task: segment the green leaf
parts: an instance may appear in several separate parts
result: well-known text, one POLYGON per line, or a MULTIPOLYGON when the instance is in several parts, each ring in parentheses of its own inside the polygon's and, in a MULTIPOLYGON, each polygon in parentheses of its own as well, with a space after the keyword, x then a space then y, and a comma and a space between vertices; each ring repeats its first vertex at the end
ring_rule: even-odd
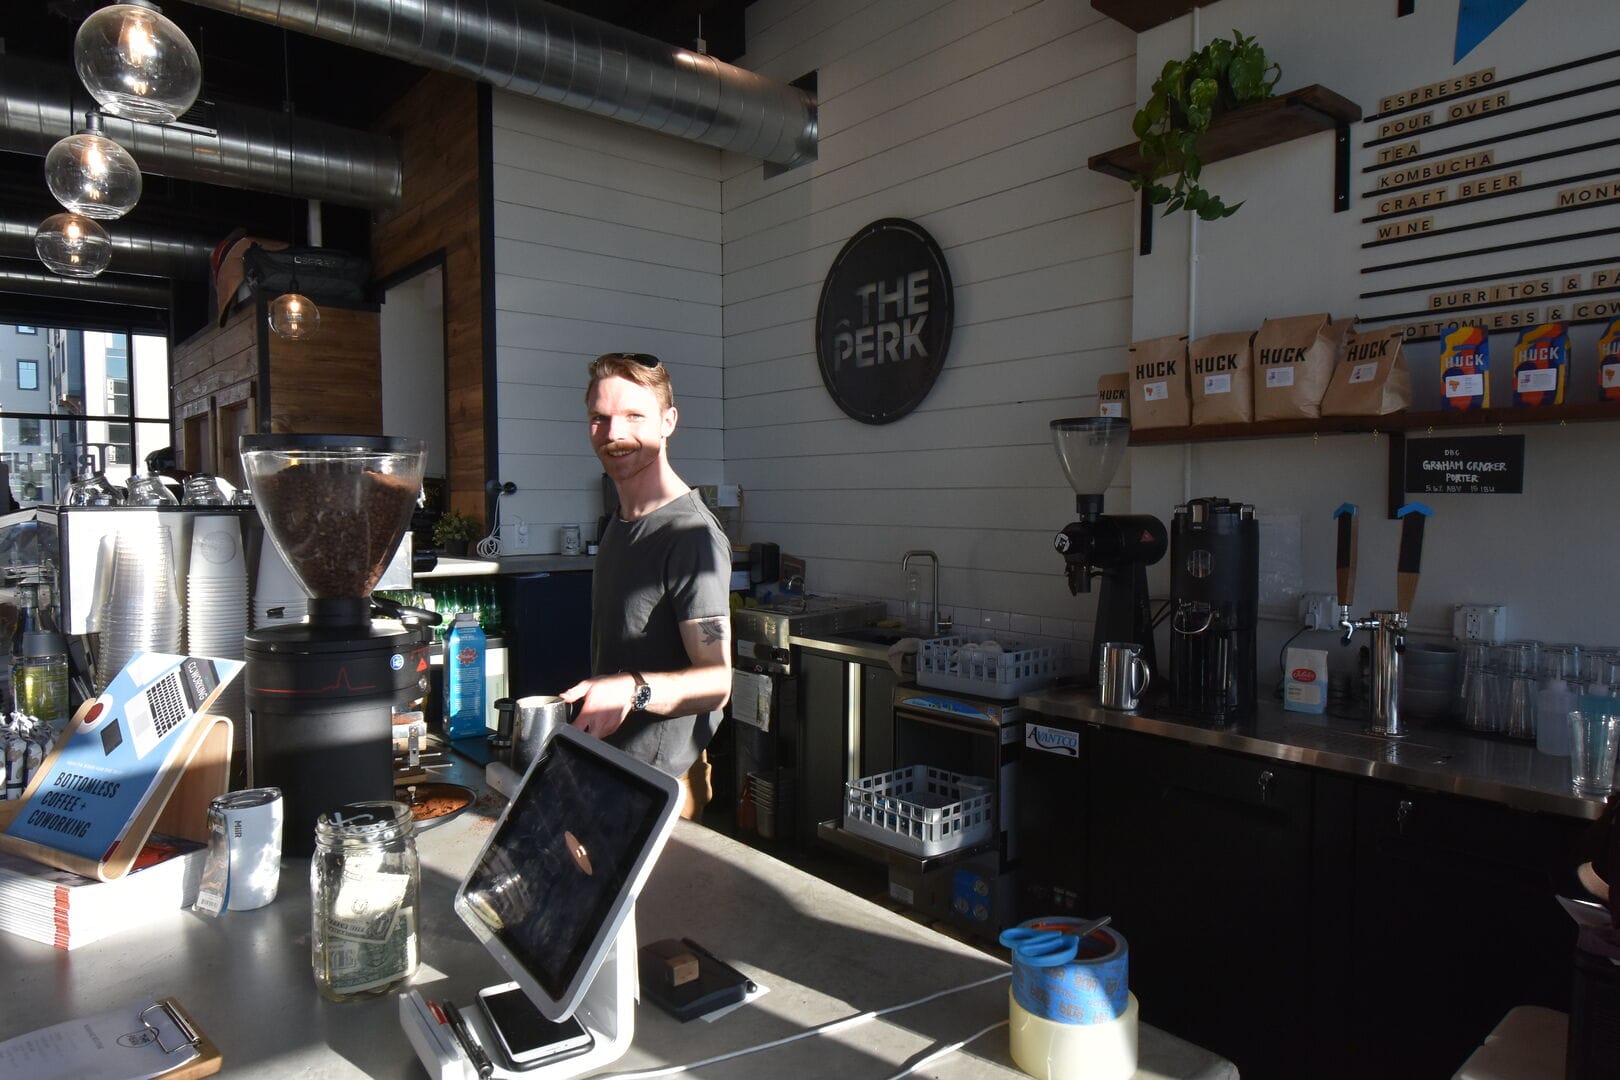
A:
POLYGON ((1171 190, 1166 186, 1154 183, 1147 186, 1147 196, 1150 204, 1155 205, 1161 204, 1171 197, 1171 190))
POLYGON ((1140 139, 1145 136, 1151 130, 1152 122, 1147 109, 1143 108, 1136 113, 1133 119, 1132 126, 1133 133, 1140 139))
POLYGON ((1240 202, 1229 207, 1223 207, 1220 213, 1220 217, 1231 217, 1244 203, 1240 202))

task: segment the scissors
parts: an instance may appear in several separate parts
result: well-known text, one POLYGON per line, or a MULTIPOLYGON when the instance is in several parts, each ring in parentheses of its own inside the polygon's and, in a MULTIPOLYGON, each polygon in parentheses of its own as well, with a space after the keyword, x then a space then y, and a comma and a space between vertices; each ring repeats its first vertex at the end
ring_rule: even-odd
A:
POLYGON ((1076 920, 1044 921, 1003 931, 999 936, 1000 944, 1012 950, 1020 961, 1033 967, 1054 967, 1072 962, 1077 955, 1081 941, 1111 921, 1111 916, 1105 916, 1098 919, 1082 922, 1076 920))

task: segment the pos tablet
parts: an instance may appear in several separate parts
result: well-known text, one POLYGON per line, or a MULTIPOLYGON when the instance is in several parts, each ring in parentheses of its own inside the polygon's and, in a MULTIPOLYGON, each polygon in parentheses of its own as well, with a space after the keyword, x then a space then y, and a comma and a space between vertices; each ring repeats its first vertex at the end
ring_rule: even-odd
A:
POLYGON ((459 916, 546 1018, 557 1022, 573 1014, 611 950, 679 813, 680 789, 677 780, 570 726, 560 724, 548 738, 455 896, 454 906, 459 916))

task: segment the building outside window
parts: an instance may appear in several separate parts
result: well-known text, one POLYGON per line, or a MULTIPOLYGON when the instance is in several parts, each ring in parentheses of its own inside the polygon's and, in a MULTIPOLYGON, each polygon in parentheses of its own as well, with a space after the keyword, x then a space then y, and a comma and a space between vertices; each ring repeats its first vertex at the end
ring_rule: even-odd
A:
POLYGON ((39 389, 38 378, 38 362, 31 360, 17 360, 17 389, 22 390, 35 390, 39 389))
POLYGON ((20 325, 15 327, 15 333, 23 335, 37 335, 38 331, 37 327, 20 325))

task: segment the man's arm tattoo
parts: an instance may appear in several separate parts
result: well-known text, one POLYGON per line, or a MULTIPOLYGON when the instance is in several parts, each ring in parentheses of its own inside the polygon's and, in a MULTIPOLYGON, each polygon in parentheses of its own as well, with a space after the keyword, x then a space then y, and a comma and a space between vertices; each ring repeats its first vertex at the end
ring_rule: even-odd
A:
POLYGON ((703 644, 713 644, 724 640, 726 628, 725 621, 720 616, 702 620, 698 625, 703 637, 703 644))

